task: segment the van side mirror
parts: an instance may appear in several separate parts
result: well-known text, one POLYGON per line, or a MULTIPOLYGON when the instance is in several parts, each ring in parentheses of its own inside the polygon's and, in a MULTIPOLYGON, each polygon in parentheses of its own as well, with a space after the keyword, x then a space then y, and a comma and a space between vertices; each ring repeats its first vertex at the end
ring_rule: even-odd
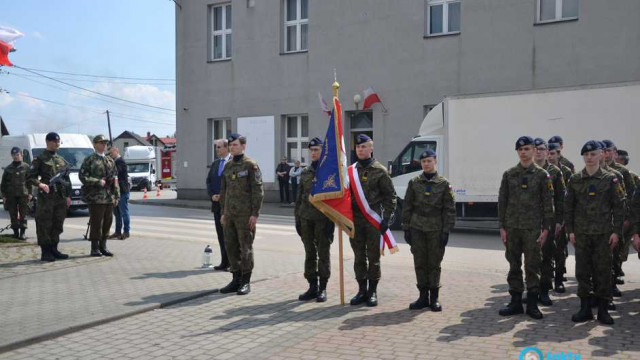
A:
POLYGON ((151 172, 151 174, 155 174, 156 173, 155 169, 152 169, 151 172))

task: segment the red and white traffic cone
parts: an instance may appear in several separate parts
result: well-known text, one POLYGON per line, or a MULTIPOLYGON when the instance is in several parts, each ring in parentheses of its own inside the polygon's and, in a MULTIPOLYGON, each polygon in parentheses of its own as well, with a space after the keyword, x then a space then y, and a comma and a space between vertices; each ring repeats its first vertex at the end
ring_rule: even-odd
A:
POLYGON ((143 187, 144 196, 143 194, 143 199, 148 199, 148 195, 146 187, 144 189, 143 187))
POLYGON ((157 186, 156 197, 161 197, 161 187, 159 185, 157 186))

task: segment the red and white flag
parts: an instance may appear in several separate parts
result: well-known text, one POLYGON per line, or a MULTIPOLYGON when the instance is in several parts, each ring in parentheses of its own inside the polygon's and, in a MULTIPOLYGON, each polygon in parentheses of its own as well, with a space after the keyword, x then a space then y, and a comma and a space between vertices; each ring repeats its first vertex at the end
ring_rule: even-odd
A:
POLYGON ((371 108, 373 104, 380 103, 385 110, 386 112, 386 109, 383 104, 380 98, 373 88, 369 87, 363 91, 364 99, 363 106, 363 110, 369 109, 371 108))
POLYGON ((11 44, 8 43, 1 40, 0 41, 0 66, 4 65, 7 66, 13 66, 8 57, 9 52, 11 52, 12 48, 13 48, 11 44))
POLYGON ((3 26, 0 26, 0 65, 13 66, 8 57, 8 54, 12 51, 14 51, 13 42, 24 35, 22 33, 15 29, 3 26))
POLYGON ((320 92, 318 92, 318 97, 321 109, 324 112, 329 116, 331 116, 331 110, 326 102, 322 96, 320 92))

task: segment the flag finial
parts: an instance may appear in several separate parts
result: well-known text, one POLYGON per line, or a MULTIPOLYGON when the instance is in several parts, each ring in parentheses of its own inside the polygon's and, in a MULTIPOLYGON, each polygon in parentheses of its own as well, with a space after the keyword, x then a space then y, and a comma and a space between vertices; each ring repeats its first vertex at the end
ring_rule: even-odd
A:
POLYGON ((333 90, 333 95, 334 97, 338 97, 338 92, 340 85, 337 81, 337 73, 335 67, 334 69, 334 83, 332 84, 333 90))

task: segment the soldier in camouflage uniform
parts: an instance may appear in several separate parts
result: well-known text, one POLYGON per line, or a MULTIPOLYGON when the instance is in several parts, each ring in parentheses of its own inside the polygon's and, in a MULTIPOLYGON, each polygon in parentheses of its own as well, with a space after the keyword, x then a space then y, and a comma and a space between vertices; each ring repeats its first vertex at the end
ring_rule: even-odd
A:
POLYGON ((231 282, 220 290, 221 294, 235 292, 239 295, 247 295, 250 291, 250 282, 252 270, 254 266, 253 243, 256 229, 256 225, 263 199, 263 189, 261 172, 256 162, 244 154, 246 146, 246 138, 240 134, 234 133, 228 137, 229 151, 233 157, 231 161, 226 163, 222 175, 220 197, 219 201, 222 211, 221 221, 224 227, 225 244, 233 277, 231 282))
POLYGON ((402 227, 404 231, 406 242, 411 245, 411 251, 413 255, 418 288, 420 294, 418 299, 409 305, 410 309, 422 309, 428 306, 433 311, 443 310, 438 300, 440 284, 441 264, 448 241, 449 233, 455 224, 456 215, 455 200, 452 188, 447 179, 437 173, 437 157, 434 150, 426 150, 419 156, 423 173, 411 179, 407 187, 402 215, 403 222, 402 227))
POLYGON ((50 181, 69 165, 64 158, 56 153, 60 145, 60 137, 56 132, 51 132, 46 135, 46 149, 34 159, 27 175, 27 184, 38 188, 36 213, 35 217, 38 243, 42 251, 41 261, 54 261, 58 259, 65 259, 69 256, 58 251, 58 246, 68 208, 71 204, 71 183, 67 171, 60 181, 50 185, 50 181))
POLYGON ((500 233, 501 239, 506 246, 505 256, 511 266, 507 278, 512 301, 504 308, 499 311, 499 315, 506 316, 523 313, 522 300, 524 285, 522 278, 522 254, 525 259, 525 273, 527 289, 527 306, 526 313, 535 320, 543 317, 537 305, 540 287, 540 277, 542 256, 541 250, 547 239, 549 230, 554 223, 553 200, 553 186, 549 174, 543 169, 533 163, 533 157, 535 150, 533 138, 527 136, 522 136, 516 142, 515 148, 520 159, 519 164, 506 171, 503 176, 499 191, 499 202, 498 206, 500 233))
POLYGON ((318 302, 325 302, 327 298, 326 289, 327 283, 330 276, 330 249, 333 239, 335 224, 313 205, 309 200, 318 164, 318 160, 321 154, 323 142, 318 138, 313 138, 309 143, 309 154, 312 161, 310 166, 304 169, 301 174, 300 189, 295 208, 296 230, 301 238, 305 249, 305 270, 304 275, 309 283, 309 289, 298 297, 300 301, 307 301, 315 298, 318 302))
MULTIPOLYGON (((616 161, 627 168, 629 161, 629 155, 626 150, 618 149, 617 152, 616 161)), ((632 240, 632 234, 630 231, 626 238, 627 245, 622 247, 620 259, 623 263, 627 261, 629 252, 629 245, 632 240)), ((638 188, 640 188, 640 179, 639 175, 630 170, 629 171, 630 175, 634 181, 635 189, 636 189, 635 193, 639 193, 638 188)), ((619 274, 620 278, 615 280, 619 284, 624 284, 624 280, 622 279, 625 275, 621 265, 619 269, 619 274)), ((629 205, 630 212, 631 210, 629 205)))
POLYGON ((593 140, 586 143, 581 150, 585 164, 585 168, 570 179, 565 200, 565 222, 570 241, 576 249, 576 278, 578 282, 578 295, 581 301, 581 310, 572 316, 573 322, 582 322, 593 319, 588 297, 593 284, 594 292, 598 300, 598 320, 604 324, 613 324, 613 320, 608 313, 607 305, 611 301, 610 284, 611 280, 610 273, 612 257, 612 250, 616 246, 621 232, 624 215, 624 191, 618 178, 610 172, 603 171, 599 165, 599 160, 603 156, 600 144, 593 140))
MULTIPOLYGON (((381 276, 380 263, 381 252, 380 247, 380 239, 382 234, 388 230, 388 225, 396 206, 396 193, 390 177, 385 167, 372 157, 373 151, 373 142, 371 138, 361 133, 355 138, 357 159, 356 167, 364 195, 371 209, 377 213, 382 219, 379 230, 374 227, 365 217, 357 204, 355 194, 351 195, 354 220, 355 237, 349 240, 354 253, 354 271, 359 287, 358 293, 351 299, 350 304, 355 305, 366 302, 368 306, 377 306, 377 286, 381 276), (367 289, 367 278, 369 282, 367 289)), ((355 188, 351 187, 352 193, 355 188)))
MULTIPOLYGON (((551 306, 552 302, 549 296, 549 291, 552 286, 552 282, 554 274, 554 266, 553 261, 559 248, 564 246, 564 243, 560 237, 563 224, 563 202, 566 189, 563 175, 560 169, 547 161, 548 153, 547 143, 541 138, 537 138, 533 140, 536 148, 534 155, 534 160, 535 164, 547 171, 551 177, 554 192, 553 199, 555 218, 555 225, 549 229, 549 235, 542 249, 542 257, 539 299, 540 303, 546 306, 551 306), (558 243, 555 242, 558 238, 558 243)), ((564 249, 561 250, 564 256, 564 249)))
POLYGON ((23 162, 22 151, 18 146, 11 149, 11 154, 13 158, 13 162, 4 169, 0 190, 2 194, 3 200, 10 214, 11 224, 14 233, 14 237, 21 240, 26 240, 25 233, 27 225, 28 202, 32 199, 31 186, 27 184, 27 173, 29 169, 29 165, 23 162))
POLYGON ((117 205, 120 198, 119 187, 117 179, 117 171, 114 160, 106 153, 106 149, 108 141, 103 135, 97 135, 93 140, 95 152, 85 158, 81 166, 79 174, 79 178, 83 185, 82 189, 83 201, 88 204, 90 216, 90 230, 89 239, 91 242, 91 256, 97 257, 104 256, 114 256, 108 249, 106 245, 109 232, 113 219, 113 207, 117 205))
MULTIPOLYGON (((566 259, 568 256, 568 241, 564 225, 564 222, 560 231, 555 237, 556 248, 554 254, 554 269, 555 273, 554 278, 554 289, 556 293, 563 293, 566 291, 563 282, 567 280, 564 274, 566 274, 566 259)), ((548 143, 548 161, 560 169, 563 175, 565 187, 573 173, 573 171, 568 167, 559 162, 560 152, 559 154, 560 144, 556 143, 548 143)))
POLYGON ((575 167, 573 163, 562 155, 561 152, 563 149, 563 140, 561 136, 556 135, 551 137, 548 142, 550 144, 554 143, 559 145, 559 149, 557 150, 559 155, 558 159, 559 163, 566 166, 573 172, 575 172, 575 167))

